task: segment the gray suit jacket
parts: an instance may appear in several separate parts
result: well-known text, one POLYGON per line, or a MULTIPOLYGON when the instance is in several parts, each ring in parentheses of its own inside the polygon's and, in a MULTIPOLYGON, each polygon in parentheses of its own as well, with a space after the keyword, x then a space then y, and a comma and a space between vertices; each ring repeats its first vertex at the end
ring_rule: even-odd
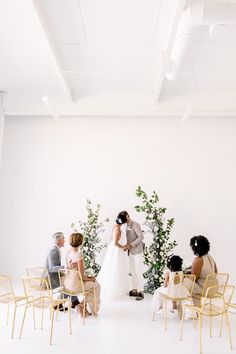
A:
POLYGON ((136 222, 132 220, 130 220, 130 224, 128 225, 127 223, 126 235, 127 241, 132 247, 129 252, 134 255, 137 254, 143 253, 143 242, 142 242, 144 238, 140 225, 136 222))
POLYGON ((52 287, 54 289, 60 286, 58 274, 58 270, 60 269, 64 269, 65 267, 61 265, 61 256, 60 251, 56 245, 54 245, 50 250, 47 257, 46 263, 46 267, 48 271, 52 287))

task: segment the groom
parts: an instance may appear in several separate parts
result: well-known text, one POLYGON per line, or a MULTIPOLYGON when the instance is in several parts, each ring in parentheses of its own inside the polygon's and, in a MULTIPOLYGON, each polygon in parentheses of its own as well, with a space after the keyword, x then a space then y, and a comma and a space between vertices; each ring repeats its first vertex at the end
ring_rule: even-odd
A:
POLYGON ((129 296, 135 296, 137 301, 145 299, 143 292, 144 288, 143 273, 144 272, 143 267, 143 234, 140 225, 136 222, 130 219, 129 215, 127 211, 123 211, 118 214, 118 218, 125 220, 122 222, 127 224, 126 234, 127 242, 125 248, 128 252, 129 259, 130 269, 132 276, 132 287, 133 289, 129 292, 129 296))

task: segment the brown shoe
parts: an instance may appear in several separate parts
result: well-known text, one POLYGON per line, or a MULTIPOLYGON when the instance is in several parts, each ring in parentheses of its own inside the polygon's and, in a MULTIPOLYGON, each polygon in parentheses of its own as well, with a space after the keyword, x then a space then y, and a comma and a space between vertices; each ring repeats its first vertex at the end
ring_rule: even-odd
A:
POLYGON ((71 303, 71 308, 74 308, 81 303, 79 301, 78 299, 72 302, 71 303))
POLYGON ((61 312, 65 312, 68 311, 68 307, 63 307, 63 305, 61 304, 54 306, 54 310, 58 310, 57 309, 61 312))
POLYGON ((144 297, 143 293, 139 292, 137 296, 136 295, 136 300, 139 301, 144 299, 144 297))
POLYGON ((130 292, 129 290, 129 296, 133 297, 137 297, 138 296, 138 292, 135 290, 136 291, 131 290, 130 292))

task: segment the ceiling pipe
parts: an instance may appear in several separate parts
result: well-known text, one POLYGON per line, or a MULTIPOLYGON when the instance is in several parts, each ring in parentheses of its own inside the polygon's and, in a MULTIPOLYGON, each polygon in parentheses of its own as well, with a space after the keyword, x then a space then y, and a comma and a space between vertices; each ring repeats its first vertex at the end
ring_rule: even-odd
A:
POLYGON ((43 3, 39 0, 31 0, 32 5, 32 9, 34 12, 39 24, 40 24, 42 30, 46 40, 47 40, 48 46, 50 50, 52 59, 58 79, 65 93, 67 98, 70 102, 74 101, 72 94, 71 88, 68 81, 67 82, 67 77, 62 72, 61 62, 56 49, 55 44, 52 39, 43 13, 42 4, 43 3))
POLYGON ((190 101, 186 108, 182 117, 181 118, 181 122, 185 122, 189 119, 192 114, 193 110, 195 106, 195 101, 193 100, 191 101, 190 101))
POLYGON ((154 100, 155 102, 159 102, 162 89, 165 79, 165 77, 166 73, 172 70, 172 63, 170 54, 171 52, 176 35, 177 30, 181 19, 182 14, 184 10, 186 3, 187 0, 177 0, 179 1, 175 1, 172 20, 171 19, 170 27, 165 45, 161 52, 160 63, 158 72, 154 88, 154 100))
POLYGON ((48 111, 50 114, 54 119, 55 120, 59 120, 59 115, 54 108, 48 96, 42 96, 42 100, 46 107, 47 107, 48 111))
POLYGON ((223 2, 212 0, 206 0, 194 4, 190 6, 183 12, 181 20, 177 31, 175 40, 172 49, 171 53, 171 57, 173 64, 171 72, 166 74, 167 79, 174 81, 178 76, 181 69, 186 52, 189 45, 191 41, 193 33, 198 26, 208 26, 211 28, 215 28, 211 26, 222 25, 236 25, 236 3, 233 3, 228 0, 228 2, 223 2))

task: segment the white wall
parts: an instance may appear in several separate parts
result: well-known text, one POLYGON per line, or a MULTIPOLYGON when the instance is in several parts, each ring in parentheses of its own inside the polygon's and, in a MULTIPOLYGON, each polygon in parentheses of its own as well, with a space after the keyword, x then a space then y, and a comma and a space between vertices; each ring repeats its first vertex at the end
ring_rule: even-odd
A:
MULTIPOLYGON (((189 238, 196 234, 205 234, 212 243, 212 253, 217 261, 220 270, 232 272, 234 268, 235 248, 236 194, 235 192, 236 170, 235 164, 236 146, 236 119, 202 119, 192 118, 184 124, 178 119, 158 118, 85 118, 53 120, 48 118, 18 118, 7 118, 5 130, 2 165, 0 177, 0 272, 10 274, 15 277, 23 275, 25 265, 33 265, 44 264, 44 258, 52 236, 55 231, 64 231, 67 236, 71 233, 70 224, 84 218, 86 198, 102 204, 102 217, 108 217, 113 221, 119 209, 127 209, 133 218, 142 222, 143 218, 133 210, 137 201, 135 190, 139 184, 149 193, 154 189, 158 191, 162 205, 168 207, 168 215, 175 218, 175 225, 172 235, 180 243, 176 251, 189 260, 193 259, 189 246, 189 238)), ((109 239, 113 222, 111 220, 104 238, 109 239)))

